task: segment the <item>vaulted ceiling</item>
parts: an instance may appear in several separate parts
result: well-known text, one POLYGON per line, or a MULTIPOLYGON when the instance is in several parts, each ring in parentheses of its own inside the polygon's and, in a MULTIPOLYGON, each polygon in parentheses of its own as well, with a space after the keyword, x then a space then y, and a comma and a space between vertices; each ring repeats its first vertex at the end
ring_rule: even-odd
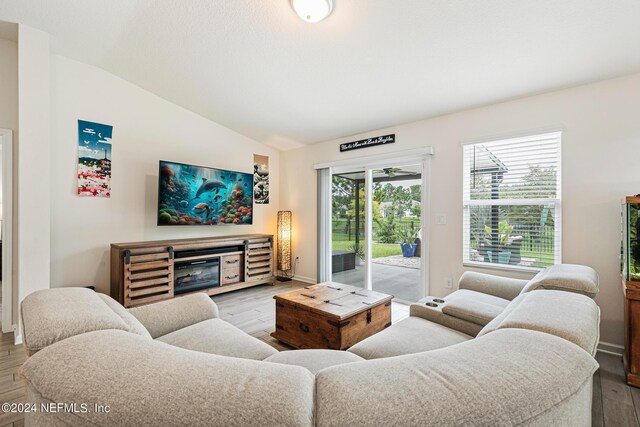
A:
POLYGON ((100 67, 166 99, 257 140, 284 149, 425 118, 454 111, 640 71, 640 0, 336 0, 333 14, 319 24, 308 24, 299 19, 285 0, 0 0, 0 20, 19 22, 44 30, 52 35, 52 51, 100 67))

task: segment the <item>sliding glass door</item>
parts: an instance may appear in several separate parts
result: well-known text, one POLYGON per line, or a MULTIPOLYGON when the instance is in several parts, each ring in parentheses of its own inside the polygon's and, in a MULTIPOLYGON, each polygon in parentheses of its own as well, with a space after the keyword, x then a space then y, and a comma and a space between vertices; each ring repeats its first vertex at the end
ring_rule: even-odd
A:
POLYGON ((399 300, 416 301, 425 296, 426 286, 421 239, 422 235, 423 162, 413 164, 386 164, 358 169, 333 168, 331 172, 331 224, 330 228, 331 250, 331 281, 366 288, 393 295, 399 300))
POLYGON ((331 210, 331 242, 332 252, 331 256, 332 276, 332 281, 366 288, 365 279, 365 192, 364 171, 349 171, 351 172, 336 173, 331 176, 331 193, 332 197, 331 210))
POLYGON ((373 236, 371 261, 373 290, 394 295, 397 299, 407 301, 416 301, 425 296, 421 278, 422 253, 421 248, 421 208, 422 185, 421 164, 415 165, 395 165, 373 170, 372 207, 372 226, 373 236))

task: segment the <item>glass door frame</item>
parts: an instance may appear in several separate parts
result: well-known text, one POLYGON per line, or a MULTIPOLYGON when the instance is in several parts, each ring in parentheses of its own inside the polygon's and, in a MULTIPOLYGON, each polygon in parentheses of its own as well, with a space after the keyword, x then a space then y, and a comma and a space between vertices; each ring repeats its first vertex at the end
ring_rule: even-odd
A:
POLYGON ((364 189, 365 193, 365 267, 364 288, 372 289, 371 261, 372 245, 372 230, 373 226, 372 209, 373 170, 396 165, 420 164, 422 169, 421 196, 423 206, 420 220, 422 232, 421 241, 421 282, 425 296, 429 296, 429 258, 430 180, 430 164, 434 151, 432 146, 418 149, 408 150, 390 154, 367 156, 314 165, 314 169, 318 170, 318 282, 330 281, 331 275, 332 248, 331 223, 332 216, 331 183, 332 176, 337 173, 364 171, 365 175, 364 189))

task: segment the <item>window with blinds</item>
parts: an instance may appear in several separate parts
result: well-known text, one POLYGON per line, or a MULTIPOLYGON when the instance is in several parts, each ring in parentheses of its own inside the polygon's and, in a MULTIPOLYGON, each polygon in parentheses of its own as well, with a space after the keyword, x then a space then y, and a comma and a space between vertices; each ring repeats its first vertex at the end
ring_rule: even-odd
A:
POLYGON ((495 266, 514 268, 541 268, 561 263, 561 131, 541 134, 465 145, 463 149, 464 154, 463 203, 464 207, 463 254, 465 263, 491 264, 495 266))

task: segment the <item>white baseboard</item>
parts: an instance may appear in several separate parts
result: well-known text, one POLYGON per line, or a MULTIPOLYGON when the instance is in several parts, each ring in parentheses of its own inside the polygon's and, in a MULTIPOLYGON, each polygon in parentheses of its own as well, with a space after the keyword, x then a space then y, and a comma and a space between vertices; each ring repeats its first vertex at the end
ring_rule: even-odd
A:
POLYGON ((295 280, 306 283, 312 284, 316 284, 318 282, 314 279, 303 276, 296 275, 292 278, 295 280))
POLYGON ((597 351, 603 353, 621 357, 623 353, 624 349, 624 347, 620 345, 610 343, 601 341, 599 342, 597 351))
POLYGON ((2 333, 13 333, 16 327, 14 326, 16 325, 10 325, 6 326, 3 324, 1 329, 2 331, 2 333))

